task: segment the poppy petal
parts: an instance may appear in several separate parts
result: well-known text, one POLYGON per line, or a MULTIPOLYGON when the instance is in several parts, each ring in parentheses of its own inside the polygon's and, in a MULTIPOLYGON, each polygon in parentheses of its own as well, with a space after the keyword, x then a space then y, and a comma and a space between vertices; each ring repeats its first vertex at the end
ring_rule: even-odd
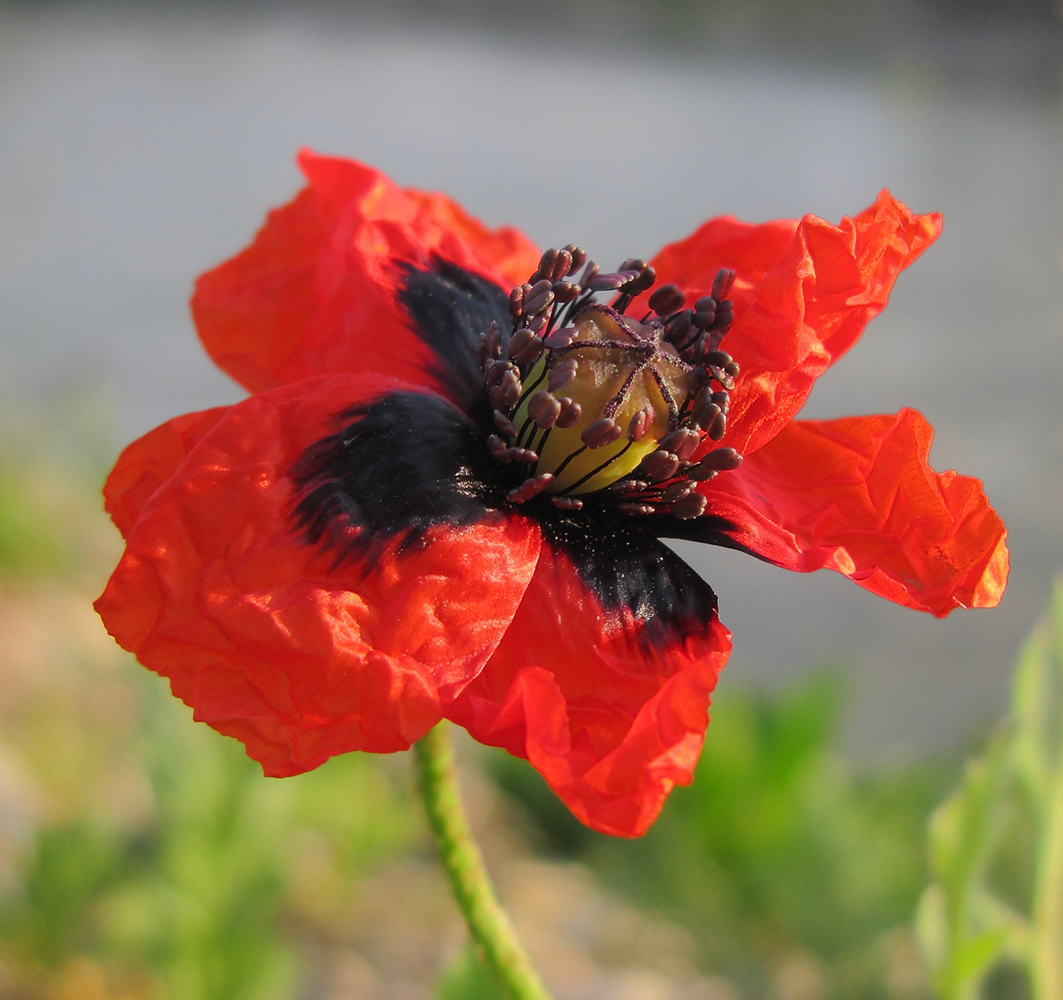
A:
POLYGON ((142 510, 158 487, 168 481, 192 449, 230 408, 222 406, 180 416, 164 423, 133 442, 124 449, 107 479, 103 489, 105 509, 123 536, 127 538, 142 510))
MULTIPOLYGON (((514 228, 488 229, 443 195, 401 189, 379 172, 354 161, 319 156, 304 150, 297 161, 309 183, 290 204, 271 212, 251 247, 198 279, 191 309, 202 341, 215 363, 253 393, 313 375, 336 373, 377 373, 422 383, 427 372, 438 371, 437 346, 429 341, 436 331, 414 330, 400 299, 406 268, 425 270, 437 259, 454 264, 507 293, 538 265, 538 251, 514 228)), ((438 377, 426 384, 446 395, 447 379, 438 377)))
POLYGON ((710 511, 742 527, 726 531, 738 545, 780 566, 803 572, 828 567, 844 574, 867 589, 897 603, 942 617, 954 608, 995 606, 1001 598, 1009 569, 1005 526, 987 501, 979 481, 950 471, 934 472, 928 462, 933 430, 922 414, 906 408, 897 414, 793 423, 735 470, 703 485, 710 511))
POLYGON ((687 237, 665 247, 650 261, 656 272, 657 284, 675 284, 687 293, 689 306, 691 297, 709 293, 718 269, 728 268, 736 272, 736 278, 729 295, 739 316, 748 310, 755 296, 755 290, 764 277, 784 256, 792 243, 798 224, 797 220, 779 220, 758 224, 747 223, 730 216, 711 218, 687 237))
POLYGON ((654 260, 660 282, 672 282, 687 290, 689 298, 708 293, 718 268, 734 269, 738 276, 731 293, 736 319, 723 344, 742 368, 731 400, 725 444, 747 455, 768 442, 799 412, 817 377, 852 346, 868 322, 883 309, 897 274, 915 260, 941 232, 941 217, 937 214, 917 216, 883 189, 874 205, 837 226, 811 215, 796 223, 776 222, 752 227, 729 219, 711 220, 687 239, 664 249, 654 260))
POLYGON ((730 651, 730 635, 717 618, 715 594, 687 565, 661 543, 642 537, 611 548, 596 567, 584 564, 577 550, 556 540, 544 540, 542 557, 509 630, 484 669, 447 711, 447 717, 467 728, 475 739, 529 760, 578 819, 601 832, 624 837, 640 836, 655 819, 672 787, 690 782, 707 726, 710 694, 730 651), (612 603, 622 593, 623 604, 612 603))
MULTIPOLYGON (((283 776, 313 768, 332 755, 351 750, 390 751, 406 748, 440 719, 443 705, 479 671, 504 633, 532 576, 539 549, 539 529, 531 522, 484 508, 475 524, 431 523, 416 534, 383 533, 367 558, 329 544, 329 537, 313 543, 296 512, 300 494, 291 473, 310 449, 341 427, 350 408, 409 387, 364 375, 307 379, 236 404, 209 430, 171 477, 155 491, 130 533, 125 554, 96 607, 112 635, 151 669, 170 678, 173 692, 193 707, 197 718, 242 741, 269 775, 283 776)), ((339 535, 366 530, 336 522, 339 535)))

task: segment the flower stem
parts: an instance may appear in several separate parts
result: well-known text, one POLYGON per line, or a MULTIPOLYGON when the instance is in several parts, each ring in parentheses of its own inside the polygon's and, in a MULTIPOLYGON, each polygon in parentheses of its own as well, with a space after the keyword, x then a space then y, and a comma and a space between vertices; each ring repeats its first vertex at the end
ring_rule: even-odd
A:
POLYGON ((415 745, 420 789, 443 867, 472 937, 481 950, 487 964, 514 1000, 550 1000, 495 893, 478 847, 473 837, 461 802, 447 722, 441 722, 415 745))

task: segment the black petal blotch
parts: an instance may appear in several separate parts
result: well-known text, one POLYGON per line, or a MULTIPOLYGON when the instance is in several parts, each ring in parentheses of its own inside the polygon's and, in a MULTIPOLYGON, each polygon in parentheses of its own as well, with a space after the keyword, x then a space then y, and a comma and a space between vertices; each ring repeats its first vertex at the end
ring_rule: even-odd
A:
POLYGON ((427 529, 438 525, 463 526, 483 520, 499 494, 498 467, 486 452, 483 436, 462 414, 440 398, 414 392, 397 392, 342 414, 343 429, 311 446, 290 472, 300 498, 294 514, 310 543, 336 546, 338 558, 364 552, 367 546, 401 536, 406 543, 417 542, 427 529), (346 529, 359 528, 357 535, 346 529))
POLYGON ((552 549, 564 552, 576 568, 581 580, 594 594, 607 612, 627 608, 643 626, 639 636, 640 641, 662 650, 674 645, 683 635, 695 632, 708 623, 717 605, 716 595, 706 582, 675 553, 647 531, 617 518, 577 518, 570 516, 543 522, 543 531, 552 549))
POLYGON ((440 369, 430 373, 445 380, 449 388, 448 394, 467 413, 479 420, 489 419, 479 356, 479 337, 493 321, 506 330, 511 322, 508 309, 508 292, 495 284, 452 263, 437 258, 429 269, 421 270, 405 264, 403 285, 398 298, 410 316, 412 329, 424 343, 434 351, 440 369))

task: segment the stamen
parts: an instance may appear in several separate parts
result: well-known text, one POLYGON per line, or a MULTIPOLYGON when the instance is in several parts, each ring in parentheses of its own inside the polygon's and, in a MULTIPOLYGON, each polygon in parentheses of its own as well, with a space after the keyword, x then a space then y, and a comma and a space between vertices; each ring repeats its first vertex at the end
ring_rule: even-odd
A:
POLYGON ((695 301, 694 307, 694 325, 701 329, 707 329, 714 322, 716 315, 716 300, 711 296, 704 296, 695 301))
POLYGON ((529 448, 515 447, 510 447, 509 452, 511 457, 511 461, 524 464, 533 465, 537 464, 539 457, 536 451, 529 448))
POLYGON ((661 496, 661 501, 667 504, 671 504, 695 491, 695 486, 693 482, 687 481, 678 481, 671 484, 662 491, 661 496))
POLYGON ((508 463, 511 459, 508 454, 509 448, 505 440, 497 435, 490 435, 487 439, 487 446, 490 454, 499 461, 508 463))
POLYGON ((728 269, 720 269, 715 276, 711 292, 713 298, 720 302, 724 300, 734 283, 737 276, 735 271, 728 269))
POLYGON ((567 357, 549 369, 548 378, 548 387, 551 392, 558 390, 570 382, 576 376, 578 369, 578 360, 574 357, 567 357))
POLYGON ((612 484, 600 492, 609 494, 622 495, 626 496, 640 493, 650 487, 650 482, 643 480, 626 479, 612 484))
POLYGON ((704 360, 705 366, 720 368, 733 378, 738 376, 740 370, 738 364, 726 353, 722 351, 714 350, 706 353, 704 360))
POLYGON ((545 430, 551 428, 556 422, 561 413, 562 407, 560 401, 549 392, 541 389, 529 398, 526 411, 538 427, 545 430))
POLYGON ((647 406, 638 411, 631 419, 628 431, 628 438, 632 441, 638 441, 642 439, 648 431, 652 423, 654 414, 652 409, 647 406))
POLYGON ((502 351, 502 341, 501 332, 497 322, 492 321, 486 330, 481 335, 481 362, 486 364, 487 359, 493 359, 501 357, 502 351))
POLYGON ((524 286, 517 286, 512 289, 509 298, 509 310, 511 314, 515 319, 520 317, 524 310, 524 286))
POLYGON ((670 512, 679 519, 692 519, 698 517, 704 512, 707 505, 707 500, 705 496, 697 492, 693 492, 672 503, 670 512))
POLYGON ((562 407, 561 412, 556 421, 556 426, 563 429, 567 429, 573 427, 579 420, 582 414, 582 408, 578 402, 570 398, 566 397, 560 401, 562 407))
POLYGON ((523 306, 525 313, 531 315, 542 313, 554 302, 554 294, 551 281, 544 278, 533 285, 526 291, 523 306))
POLYGON ((703 391, 697 398, 690 417, 690 422, 703 430, 708 430, 719 416, 723 415, 722 408, 712 401, 710 394, 703 391))
POLYGON ((508 446, 504 440, 497 435, 490 435, 487 440, 488 451, 496 460, 504 464, 515 462, 526 464, 535 464, 538 460, 537 453, 527 448, 512 446, 508 446))
POLYGON ((493 422, 506 438, 512 439, 516 437, 516 428, 513 422, 503 411, 497 409, 493 411, 493 422))
POLYGON ((592 260, 588 260, 584 271, 579 280, 579 284, 585 289, 589 289, 592 281, 599 272, 599 265, 592 260))
POLYGON ((737 469, 742 463, 742 456, 731 447, 720 447, 707 455, 697 463, 696 468, 701 469, 710 469, 714 472, 729 472, 733 469, 737 469))
POLYGON ((536 361, 543 351, 543 341, 525 326, 514 331, 510 338, 508 346, 508 353, 511 359, 521 365, 527 365, 536 361))
POLYGON ((673 453, 661 449, 644 458, 640 468, 652 482, 664 481, 673 477, 679 469, 680 461, 679 457, 673 453))
POLYGON ((519 487, 509 491, 506 496, 510 502, 520 504, 526 502, 547 489, 554 477, 552 473, 543 473, 534 477, 526 479, 519 487))
POLYGON ((660 449, 674 453, 683 462, 688 461, 700 442, 701 436, 694 430, 690 428, 680 428, 663 437, 658 443, 660 449))
POLYGON ((566 304, 575 300, 581 292, 581 287, 575 283, 567 282, 558 282, 554 284, 554 289, 555 300, 559 303, 566 304))
POLYGON ((722 439, 726 432, 726 415, 722 410, 719 414, 715 416, 707 431, 709 438, 714 441, 718 441, 722 439))
POLYGON ((544 345, 551 349, 556 349, 569 347, 573 342, 577 335, 577 330, 573 327, 563 327, 554 331, 543 340, 544 345))
POLYGON ((522 395, 522 384, 516 369, 512 367, 507 367, 500 380, 488 390, 489 400, 493 408, 505 410, 511 409, 522 395))
POLYGON ((618 503, 615 508, 618 512, 633 515, 646 515, 656 513, 655 507, 646 504, 624 503, 618 503))
POLYGON ((674 285, 669 284, 659 288, 649 297, 648 304, 651 310, 662 317, 668 317, 682 308, 685 302, 685 294, 674 285))
POLYGON ((559 509, 573 511, 583 508, 583 502, 580 498, 565 496, 552 496, 551 503, 559 509))
POLYGON ((730 395, 740 368, 719 345, 733 319, 733 305, 726 297, 736 278, 728 268, 717 271, 710 290, 685 309, 685 294, 673 284, 658 288, 648 297, 637 321, 624 312, 655 283, 655 270, 640 258, 627 259, 613 272, 603 273, 581 248, 571 245, 545 251, 529 280, 513 289, 508 300, 513 329, 508 334, 493 324, 479 338, 485 387, 497 433, 488 438, 488 451, 504 464, 532 466, 533 472, 506 494, 510 503, 526 503, 545 491, 558 510, 577 511, 584 507, 584 497, 593 494, 617 512, 644 515, 663 511, 679 517, 699 517, 706 503, 695 484, 737 467, 742 458, 732 448, 717 448, 692 465, 693 456, 704 441, 725 437, 730 395), (615 292, 611 307, 595 303, 595 295, 615 292))
POLYGON ((607 417, 599 420, 587 427, 581 435, 581 440, 591 449, 601 448, 617 440, 622 434, 621 427, 612 419, 607 417))

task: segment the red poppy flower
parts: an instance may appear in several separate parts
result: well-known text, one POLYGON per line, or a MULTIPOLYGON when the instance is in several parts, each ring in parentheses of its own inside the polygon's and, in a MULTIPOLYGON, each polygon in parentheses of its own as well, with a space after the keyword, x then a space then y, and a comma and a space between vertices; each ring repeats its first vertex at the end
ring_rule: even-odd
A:
POLYGON ((659 539, 679 537, 735 547, 792 570, 832 568, 893 601, 936 614, 999 602, 1007 572, 1006 533, 975 480, 928 468, 931 429, 918 413, 795 422, 816 377, 848 349, 885 303, 894 279, 940 232, 939 216, 915 216, 885 192, 865 211, 835 227, 817 218, 757 225, 715 218, 647 264, 635 259, 604 275, 574 246, 542 255, 514 229, 488 230, 443 196, 405 191, 365 165, 303 153, 299 161, 309 183, 292 203, 273 212, 250 248, 199 279, 192 305, 200 337, 213 359, 253 394, 243 402, 174 419, 127 447, 105 485, 106 505, 128 546, 97 607, 112 634, 218 731, 241 739, 270 776, 299 774, 339 752, 403 750, 445 716, 480 740, 530 760, 582 822, 625 837, 644 832, 674 785, 689 782, 707 724, 710 694, 731 647, 712 590, 659 539))

